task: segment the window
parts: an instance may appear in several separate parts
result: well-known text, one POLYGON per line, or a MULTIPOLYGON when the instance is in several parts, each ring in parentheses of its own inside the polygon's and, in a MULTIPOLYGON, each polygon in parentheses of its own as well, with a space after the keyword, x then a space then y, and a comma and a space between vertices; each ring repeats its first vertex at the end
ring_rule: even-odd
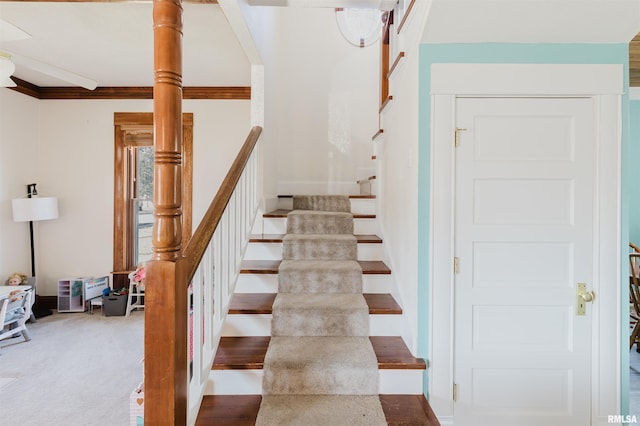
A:
POLYGON ((143 146, 137 145, 128 147, 131 174, 128 178, 128 182, 132 185, 130 202, 131 206, 133 229, 132 241, 134 246, 133 251, 133 263, 137 265, 150 259, 152 254, 152 245, 151 234, 153 222, 153 185, 154 163, 154 150, 153 146, 143 146))
MULTIPOLYGON (((113 284, 116 289, 128 285, 127 274, 135 269, 138 263, 151 259, 152 253, 153 195, 154 156, 153 139, 153 113, 115 113, 114 118, 115 133, 114 166, 114 225, 113 284)), ((191 235, 192 163, 192 128, 193 118, 192 114, 183 114, 182 175, 182 232, 183 248, 191 235)))

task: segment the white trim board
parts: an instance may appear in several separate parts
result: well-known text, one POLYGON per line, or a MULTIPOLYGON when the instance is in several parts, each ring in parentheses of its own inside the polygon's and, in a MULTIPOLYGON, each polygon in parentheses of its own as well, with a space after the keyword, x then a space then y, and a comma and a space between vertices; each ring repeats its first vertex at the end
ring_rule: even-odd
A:
POLYGON ((582 95, 623 94, 623 64, 592 64, 588 65, 576 64, 441 64, 431 65, 431 94, 480 95, 534 95, 539 96, 568 95, 577 96, 582 95))
POLYGON ((620 219, 620 181, 621 103, 623 68, 616 65, 574 65, 452 64, 433 64, 431 79, 431 116, 430 247, 429 295, 430 305, 429 359, 433 368, 429 370, 429 399, 437 417, 453 422, 454 409, 453 392, 453 289, 452 285, 453 261, 453 173, 454 167, 453 138, 455 103, 456 96, 592 96, 597 106, 596 117, 597 148, 595 169, 597 193, 594 209, 596 246, 594 256, 599 262, 594 267, 595 276, 593 287, 599 302, 593 305, 592 384, 592 425, 607 425, 607 415, 620 414, 620 299, 621 260, 620 219))

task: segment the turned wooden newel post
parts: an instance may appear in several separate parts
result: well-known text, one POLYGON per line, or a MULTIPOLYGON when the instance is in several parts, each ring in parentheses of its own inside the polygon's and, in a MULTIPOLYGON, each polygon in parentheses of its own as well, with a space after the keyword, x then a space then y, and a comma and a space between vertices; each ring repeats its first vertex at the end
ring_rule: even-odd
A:
POLYGON ((181 244, 182 186, 181 181, 182 157, 181 153, 182 139, 182 6, 180 0, 153 0, 154 36, 154 124, 155 172, 154 199, 153 258, 148 264, 145 307, 145 424, 156 425, 186 425, 187 415, 187 284, 176 278, 181 254, 181 244))
POLYGON ((154 189, 155 219, 153 234, 153 260, 162 260, 175 261, 180 257, 182 236, 181 225, 181 202, 182 198, 181 171, 182 121, 182 9, 180 1, 164 0, 155 0, 154 5, 154 34, 155 60, 154 111, 155 185, 154 189))

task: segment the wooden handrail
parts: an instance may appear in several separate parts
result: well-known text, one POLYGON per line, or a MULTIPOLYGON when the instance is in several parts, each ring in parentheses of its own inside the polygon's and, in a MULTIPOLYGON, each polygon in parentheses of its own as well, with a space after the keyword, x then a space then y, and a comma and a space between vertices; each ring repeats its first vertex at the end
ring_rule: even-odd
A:
POLYGON ((255 125, 251 130, 231 167, 228 172, 219 189, 191 239, 183 251, 184 266, 187 277, 186 282, 189 282, 195 272, 200 261, 219 223, 223 213, 243 172, 245 166, 257 142, 262 131, 261 127, 255 125))
POLYGON ((413 7, 415 3, 415 0, 411 0, 411 1, 404 14, 398 27, 397 32, 399 34, 404 25, 407 20, 408 16, 409 16, 413 7))
POLYGON ((388 106, 393 99, 393 95, 389 95, 382 103, 379 109, 379 113, 382 113, 384 109, 388 106))
POLYGON ((394 62, 390 68, 388 74, 387 73, 387 78, 390 78, 393 73, 399 64, 402 59, 405 55, 405 53, 404 51, 400 51, 394 62))

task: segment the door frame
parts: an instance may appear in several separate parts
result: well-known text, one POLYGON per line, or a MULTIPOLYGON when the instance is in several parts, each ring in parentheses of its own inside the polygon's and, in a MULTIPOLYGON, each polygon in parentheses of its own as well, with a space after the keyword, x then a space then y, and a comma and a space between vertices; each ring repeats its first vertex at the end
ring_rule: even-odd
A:
MULTIPOLYGON (((127 180, 125 153, 128 146, 137 145, 132 141, 136 139, 153 138, 153 112, 114 112, 114 212, 113 247, 113 288, 128 287, 128 275, 136 265, 129 265, 130 248, 125 239, 126 229, 130 227, 130 213, 127 209, 124 199, 128 197, 129 191, 127 180)), ((182 196, 181 204, 182 208, 182 247, 184 248, 191 237, 192 231, 192 216, 193 158, 193 113, 182 113, 182 120, 181 168, 182 196)))
POLYGON ((429 401, 442 424, 454 424, 453 382, 454 360, 454 269, 453 260, 455 163, 454 148, 455 108, 457 96, 471 96, 592 97, 595 104, 596 155, 594 168, 596 172, 594 208, 594 259, 599 260, 594 266, 594 280, 592 287, 597 299, 592 311, 592 400, 591 409, 592 425, 606 425, 608 415, 620 414, 620 341, 621 218, 621 102, 623 90, 623 65, 617 64, 433 64, 431 68, 431 158, 429 260, 429 298, 430 302, 429 359, 433 368, 429 370, 429 401))

